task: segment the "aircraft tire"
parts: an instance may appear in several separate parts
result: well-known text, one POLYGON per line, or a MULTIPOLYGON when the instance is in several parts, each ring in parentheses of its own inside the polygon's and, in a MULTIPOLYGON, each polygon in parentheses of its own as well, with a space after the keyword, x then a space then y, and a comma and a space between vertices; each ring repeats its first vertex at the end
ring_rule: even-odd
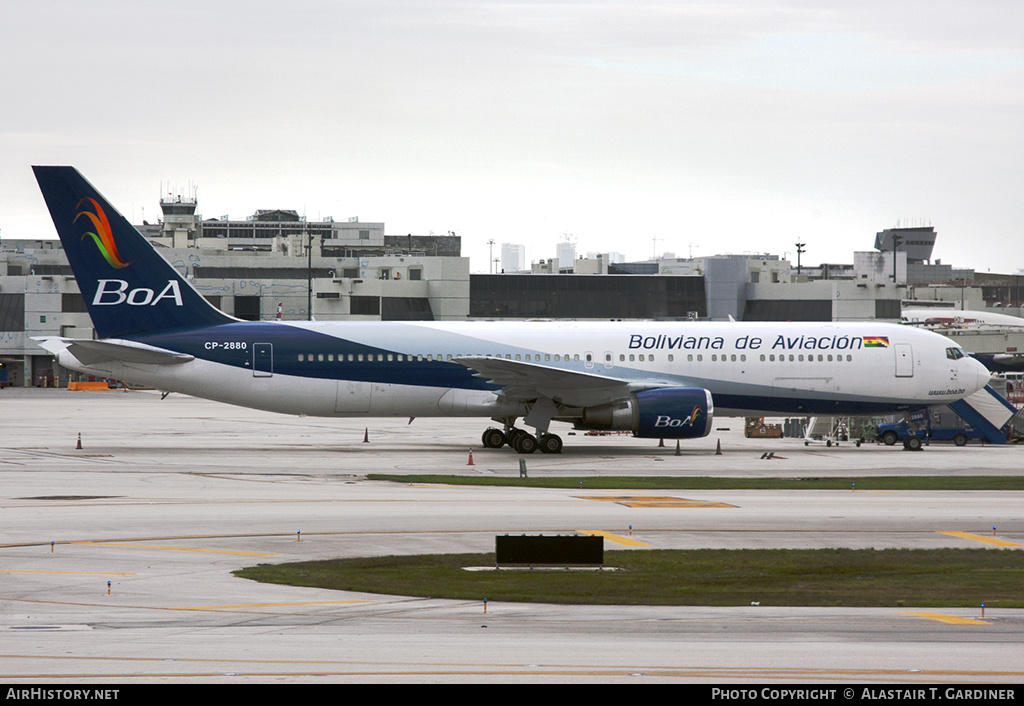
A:
POLYGON ((523 432, 516 436, 514 443, 514 447, 517 453, 522 454, 533 454, 537 449, 539 444, 536 438, 533 435, 523 432))
POLYGON ((539 447, 542 452, 552 454, 561 452, 563 444, 559 436, 554 434, 544 434, 540 436, 539 447))
POLYGON ((501 430, 494 428, 488 428, 483 432, 482 439, 482 444, 487 448, 497 449, 509 442, 505 435, 501 430))

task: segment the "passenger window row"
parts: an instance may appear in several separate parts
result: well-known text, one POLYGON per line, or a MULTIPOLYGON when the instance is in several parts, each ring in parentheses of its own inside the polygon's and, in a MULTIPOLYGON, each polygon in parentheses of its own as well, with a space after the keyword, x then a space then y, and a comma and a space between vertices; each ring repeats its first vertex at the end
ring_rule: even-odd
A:
MULTIPOLYGON (((409 354, 380 353, 376 354, 359 354, 310 353, 304 354, 300 352, 297 356, 298 362, 379 362, 446 361, 451 361, 461 357, 468 357, 469 354, 419 354, 415 355, 409 354)), ((508 354, 503 355, 477 354, 481 357, 496 358, 529 362, 562 362, 577 361, 581 359, 580 354, 508 354)))
MULTIPOLYGON (((464 354, 416 354, 369 354, 299 353, 297 362, 356 362, 451 361, 466 355, 464 354)), ((483 354, 483 357, 503 358, 509 360, 532 362, 559 362, 580 361, 580 354, 511 354, 499 355, 483 354)), ((747 362, 746 354, 724 354, 710 354, 710 362, 747 362)), ((627 354, 619 354, 619 362, 655 362, 655 354, 627 354)), ((816 362, 852 362, 853 355, 829 354, 817 354, 816 362)), ((760 354, 760 362, 787 362, 787 354, 760 354)), ((815 362, 815 354, 788 354, 788 362, 815 362)), ((948 348, 946 357, 954 360, 964 357, 963 351, 955 348, 948 348)), ((687 354, 687 362, 704 362, 703 354, 687 354)), ((667 358, 668 362, 674 362, 674 355, 668 353, 667 358)), ((586 354, 587 363, 592 361, 592 354, 586 354)), ((606 362, 611 363, 611 356, 606 356, 606 362)))

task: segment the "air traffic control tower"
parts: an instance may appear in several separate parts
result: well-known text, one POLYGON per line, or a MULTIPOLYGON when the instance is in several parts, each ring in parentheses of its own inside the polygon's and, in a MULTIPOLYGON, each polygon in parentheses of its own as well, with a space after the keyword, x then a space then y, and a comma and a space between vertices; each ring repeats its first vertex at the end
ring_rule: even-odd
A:
POLYGON ((932 254, 937 234, 933 226, 917 227, 886 229, 876 234, 875 249, 881 252, 893 252, 895 239, 897 250, 906 253, 908 263, 931 263, 932 254))
POLYGON ((182 248, 191 246, 196 234, 196 214, 197 202, 195 198, 187 198, 179 196, 169 196, 162 198, 160 203, 163 215, 163 226, 161 236, 170 238, 171 247, 182 248))

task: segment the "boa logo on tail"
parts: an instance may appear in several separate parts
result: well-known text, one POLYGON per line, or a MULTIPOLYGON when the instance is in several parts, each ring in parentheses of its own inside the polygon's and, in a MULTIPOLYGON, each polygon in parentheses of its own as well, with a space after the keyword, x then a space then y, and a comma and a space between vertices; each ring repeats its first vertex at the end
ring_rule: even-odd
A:
POLYGON ((94 199, 87 197, 80 199, 76 207, 78 211, 74 219, 73 223, 83 216, 90 220, 97 232, 85 232, 81 237, 91 236, 98 249, 110 266, 116 269, 127 267, 131 262, 127 262, 120 256, 113 238, 109 222, 102 208, 94 199), (95 213, 82 208, 87 201, 95 209, 95 213))

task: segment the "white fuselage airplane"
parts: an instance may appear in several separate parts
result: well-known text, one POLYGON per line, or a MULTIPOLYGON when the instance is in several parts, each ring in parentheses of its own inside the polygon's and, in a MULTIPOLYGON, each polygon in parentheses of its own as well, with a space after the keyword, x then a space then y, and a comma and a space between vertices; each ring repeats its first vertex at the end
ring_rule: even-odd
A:
POLYGON ((580 428, 630 431, 639 438, 699 438, 710 432, 712 415, 817 414, 881 414, 955 402, 983 388, 990 378, 987 369, 941 335, 910 327, 878 323, 534 322, 241 322, 214 308, 72 167, 35 167, 36 175, 101 341, 48 337, 40 341, 65 368, 268 411, 319 416, 486 417, 504 425, 484 431, 483 443, 491 448, 508 444, 521 453, 561 451, 561 438, 548 431, 552 421, 570 422, 580 428), (519 417, 534 433, 514 426, 519 417))
POLYGON ((983 330, 992 332, 1024 330, 1024 318, 995 312, 951 309, 904 309, 901 316, 901 322, 906 325, 911 325, 933 330, 983 330))

